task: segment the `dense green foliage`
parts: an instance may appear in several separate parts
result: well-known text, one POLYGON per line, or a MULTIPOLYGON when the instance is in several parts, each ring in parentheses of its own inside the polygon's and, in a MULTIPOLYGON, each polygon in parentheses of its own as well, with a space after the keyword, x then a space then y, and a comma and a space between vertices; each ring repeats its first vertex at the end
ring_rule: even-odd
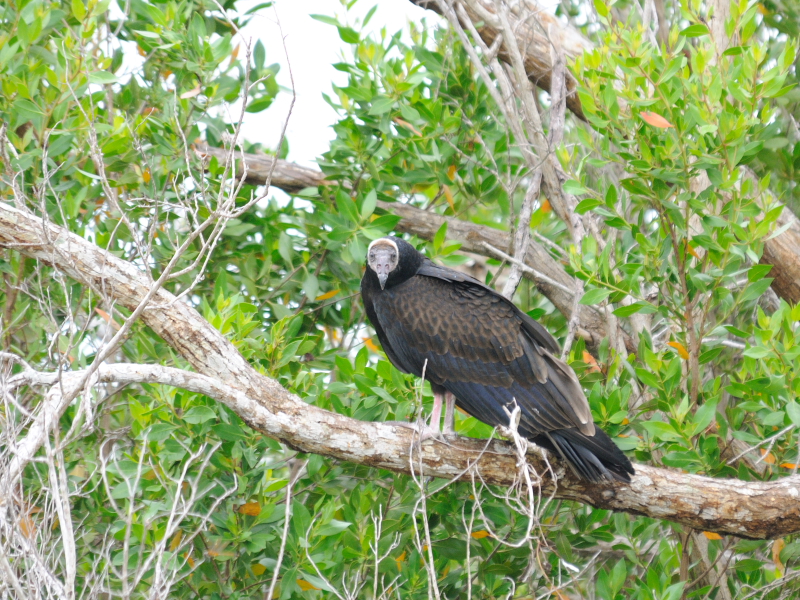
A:
MULTIPOLYGON (((698 7, 676 9, 669 47, 655 48, 637 25, 619 23, 596 2, 601 28, 592 31, 599 46, 573 64, 588 125, 568 118, 565 142, 557 151, 582 213, 596 215, 603 237, 587 237, 578 249, 543 197, 533 215, 533 230, 563 249, 555 256, 587 286, 581 303, 606 307, 634 339, 635 352, 625 353, 606 341, 590 355, 580 339, 569 352, 598 422, 636 461, 722 477, 770 479, 796 471, 800 435, 799 308, 783 303, 774 311, 763 301, 771 279, 759 259, 781 209, 775 200, 798 203, 797 54, 798 4, 789 2, 737 4, 728 30, 739 42, 717 60, 698 7), (694 182, 705 174, 711 184, 698 192, 694 182), (760 447, 740 458, 741 443, 760 447)), ((787 577, 787 586, 764 589, 765 599, 796 593, 800 540, 773 542, 709 539, 673 524, 544 499, 531 508, 537 527, 529 537, 525 504, 484 486, 423 480, 297 453, 249 429, 233 412, 208 398, 162 385, 101 386, 69 407, 53 444, 66 474, 78 562, 76 596, 146 597, 159 576, 173 598, 262 598, 271 583, 280 548, 291 467, 306 463, 292 489, 292 514, 275 598, 322 598, 354 588, 356 597, 429 598, 425 526, 430 532, 438 589, 448 598, 555 597, 665 599, 718 597, 719 582, 740 598, 787 577), (700 539, 706 540, 705 558, 726 568, 723 579, 702 560, 700 539)), ((399 219, 376 208, 378 200, 402 202, 498 228, 510 228, 522 200, 527 169, 517 145, 455 36, 445 28, 413 24, 405 34, 364 37, 359 25, 323 16, 352 47, 352 59, 336 66, 349 80, 328 97, 340 113, 335 140, 319 164, 333 185, 305 190, 283 202, 266 195, 244 214, 195 239, 178 259, 167 287, 191 303, 257 367, 308 402, 362 420, 413 419, 431 403, 430 389, 393 368, 372 341, 357 291, 368 242, 392 231, 399 219)), ((156 280, 186 238, 230 193, 240 208, 263 190, 231 183, 230 170, 214 159, 205 168, 192 146, 201 141, 222 147, 238 129, 220 108, 246 96, 249 111, 265 110, 279 90, 260 44, 248 51, 235 36, 234 0, 130 1, 125 20, 103 2, 20 0, 0 5, 0 114, 3 120, 0 193, 4 202, 24 206, 147 270, 156 280)), ((1 257, 4 348, 42 371, 85 369, 128 313, 51 269, 6 249, 1 257)), ((29 464, 22 483, 26 503, 12 513, 17 539, 4 528, 0 539, 19 574, 42 568, 13 541, 25 537, 57 577, 63 579, 59 517, 53 506, 47 461, 29 464)), ((151 330, 138 326, 121 346, 116 361, 188 367, 151 330)), ((27 431, 26 411, 40 403, 42 389, 31 388, 0 407, 4 465, 13 442, 27 431)), ((563 341, 568 321, 524 279, 516 302, 563 341)), ((411 239, 432 258, 451 266, 466 262, 444 227, 432 242, 411 239)), ((487 438, 491 428, 459 414, 456 428, 463 434, 487 438)), ((505 269, 490 259, 490 285, 505 269)), ((245 150, 256 151, 265 140, 245 139, 245 150)))

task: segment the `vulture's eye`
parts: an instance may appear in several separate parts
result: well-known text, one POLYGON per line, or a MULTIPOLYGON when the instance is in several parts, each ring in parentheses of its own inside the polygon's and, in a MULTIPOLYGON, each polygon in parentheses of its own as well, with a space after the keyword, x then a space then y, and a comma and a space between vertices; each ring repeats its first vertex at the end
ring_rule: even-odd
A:
POLYGON ((397 254, 393 253, 391 255, 391 261, 395 261, 396 259, 396 255, 397 254))
POLYGON ((374 253, 371 253, 369 257, 370 261, 374 261, 375 260, 375 256, 374 253))

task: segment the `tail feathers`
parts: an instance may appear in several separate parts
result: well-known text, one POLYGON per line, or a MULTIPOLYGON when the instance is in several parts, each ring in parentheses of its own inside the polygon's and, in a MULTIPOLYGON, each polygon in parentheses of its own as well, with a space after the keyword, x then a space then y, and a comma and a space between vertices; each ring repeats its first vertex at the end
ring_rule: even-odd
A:
POLYGON ((604 480, 615 480, 625 482, 630 482, 630 476, 636 474, 630 461, 606 434, 597 426, 594 436, 587 436, 575 428, 555 430, 536 437, 533 441, 551 450, 557 451, 579 477, 592 482, 598 482, 604 480))

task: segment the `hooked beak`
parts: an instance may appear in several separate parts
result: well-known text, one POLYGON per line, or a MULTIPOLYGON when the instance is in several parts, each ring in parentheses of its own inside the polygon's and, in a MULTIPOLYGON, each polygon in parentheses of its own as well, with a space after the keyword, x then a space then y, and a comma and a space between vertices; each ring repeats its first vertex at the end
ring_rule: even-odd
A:
POLYGON ((369 267, 372 268, 377 276, 381 289, 384 290, 388 279, 393 269, 397 267, 396 249, 391 248, 379 245, 380 246, 370 249, 369 267))

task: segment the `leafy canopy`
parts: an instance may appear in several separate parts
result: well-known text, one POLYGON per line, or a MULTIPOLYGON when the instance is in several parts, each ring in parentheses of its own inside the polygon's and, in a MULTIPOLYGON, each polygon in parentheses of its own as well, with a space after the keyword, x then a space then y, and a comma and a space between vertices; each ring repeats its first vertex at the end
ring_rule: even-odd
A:
MULTIPOLYGON (((568 357, 582 378, 596 422, 638 461, 721 477, 770 479, 796 471, 799 427, 797 306, 768 304, 769 266, 759 264, 765 238, 774 234, 780 199, 795 207, 800 147, 791 129, 797 106, 797 5, 736 3, 727 31, 739 42, 717 58, 698 5, 676 7, 668 46, 655 47, 640 26, 618 22, 603 4, 574 3, 573 17, 596 9, 602 28, 586 26, 598 44, 573 65, 588 126, 570 120, 558 158, 570 178, 565 188, 581 197, 578 212, 596 215, 603 232, 576 247, 543 196, 530 225, 587 290, 580 302, 607 310, 636 341, 630 354, 606 340, 590 354, 580 339, 568 357)), ((558 597, 647 598, 714 597, 716 581, 701 558, 688 558, 701 537, 676 525, 544 499, 534 507, 538 533, 529 537, 525 508, 498 490, 463 483, 423 482, 423 490, 408 476, 296 453, 251 430, 233 413, 205 396, 146 383, 125 388, 101 387, 69 407, 57 435, 75 533, 78 595, 98 589, 116 596, 144 597, 159 576, 174 597, 260 598, 269 587, 286 530, 277 598, 325 597, 366 581, 358 596, 429 597, 428 560, 444 597, 558 597), (285 527, 287 488, 298 459, 305 463, 292 487, 290 523, 285 527)), ((368 242, 393 231, 400 220, 377 202, 406 202, 444 215, 498 228, 512 227, 530 174, 515 140, 453 33, 437 24, 410 24, 405 31, 368 37, 361 23, 324 17, 353 51, 337 68, 348 75, 347 86, 333 87, 327 99, 340 113, 330 150, 318 161, 331 185, 308 189, 281 201, 269 194, 247 212, 196 238, 179 258, 167 287, 199 310, 250 362, 310 403, 362 420, 413 419, 431 405, 430 389, 392 368, 371 337, 357 293, 368 242)), ((203 144, 228 147, 234 137, 250 152, 263 151, 251 132, 242 133, 223 107, 245 98, 248 112, 266 110, 279 90, 261 43, 249 48, 235 34, 249 17, 237 14, 234 0, 130 1, 122 13, 107 2, 30 0, 0 5, 0 97, 3 201, 23 205, 158 276, 187 237, 226 198, 243 207, 262 190, 234 184, 231 167, 195 152, 203 144)), ((41 370, 84 369, 128 313, 46 266, 7 249, 2 256, 3 347, 41 370)), ((764 588, 764 598, 779 597, 778 578, 796 573, 800 541, 736 541, 708 536, 706 557, 728 568, 724 583, 734 597, 764 588)), ((22 483, 26 503, 8 513, 15 533, 1 535, 10 548, 22 538, 41 550, 55 576, 64 578, 64 557, 43 550, 62 541, 46 460, 28 465, 22 483)), ((188 367, 152 331, 139 326, 120 347, 119 361, 188 367)), ((516 296, 518 304, 563 339, 568 321, 525 279, 516 296)), ((4 452, 27 430, 27 411, 42 401, 35 388, 2 408, 4 452)), ((410 239, 434 259, 453 266, 466 264, 444 226, 432 240, 410 239)), ((490 428, 459 414, 459 433, 487 437, 490 428)), ((491 285, 505 266, 488 259, 488 270, 476 271, 491 285)), ((19 570, 38 568, 30 555, 18 555, 19 570)))

